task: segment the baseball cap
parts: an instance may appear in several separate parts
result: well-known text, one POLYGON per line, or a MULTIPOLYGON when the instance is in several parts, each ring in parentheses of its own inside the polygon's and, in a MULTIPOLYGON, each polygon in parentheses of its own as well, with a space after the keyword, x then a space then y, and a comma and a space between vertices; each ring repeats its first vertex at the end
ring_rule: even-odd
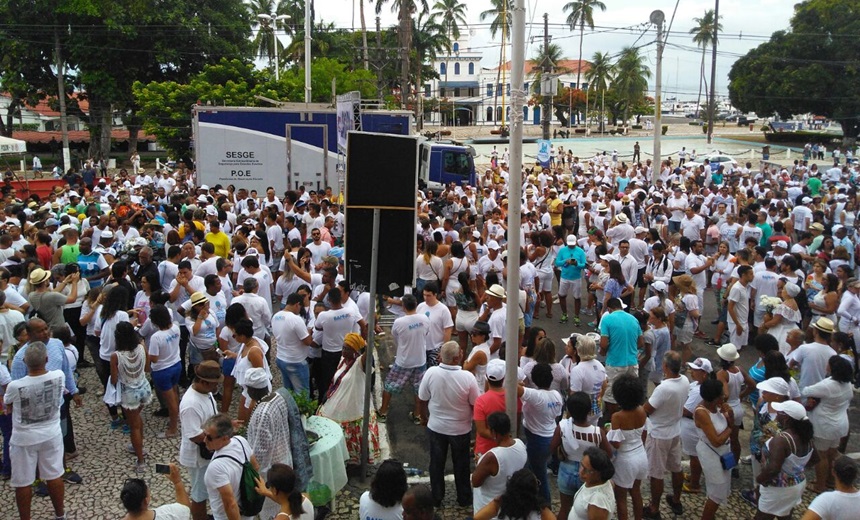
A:
POLYGON ((100 239, 109 239, 114 237, 114 236, 112 231, 108 229, 108 230, 103 231, 100 235, 100 239))
POLYGON ((758 384, 757 389, 761 391, 765 391, 779 395, 788 396, 790 392, 790 384, 780 377, 773 377, 758 384))
POLYGON ((779 240, 774 242, 773 246, 781 248, 786 249, 788 248, 788 244, 783 240, 779 240))
POLYGON ((493 359, 488 362, 486 368, 486 376, 488 380, 495 381, 501 381, 505 378, 506 365, 504 360, 498 359, 493 359))
POLYGON ((771 403, 771 405, 775 411, 784 413, 796 420, 808 420, 808 416, 805 407, 801 404, 793 400, 789 400, 781 403, 777 402, 771 403))
POLYGON ((573 234, 569 234, 568 236, 567 234, 566 242, 568 246, 574 246, 577 244, 577 240, 575 235, 573 234))
POLYGON ((711 363, 708 359, 702 358, 698 358, 693 361, 686 363, 688 367, 694 370, 701 370, 707 373, 712 373, 713 369, 711 363))
POLYGON ((487 248, 491 250, 498 250, 501 248, 500 247, 497 241, 493 240, 492 240, 487 243, 487 248))

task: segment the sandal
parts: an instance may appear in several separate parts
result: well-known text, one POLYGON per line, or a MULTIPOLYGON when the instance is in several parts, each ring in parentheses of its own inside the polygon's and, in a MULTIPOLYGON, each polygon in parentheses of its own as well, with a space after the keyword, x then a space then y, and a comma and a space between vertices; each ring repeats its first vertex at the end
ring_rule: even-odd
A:
POLYGON ((381 423, 386 423, 387 419, 387 414, 383 414, 383 413, 378 412, 376 413, 377 421, 381 423))
POLYGON ((693 494, 697 494, 701 493, 701 486, 695 487, 692 486, 688 483, 684 483, 682 487, 683 492, 693 494))
POLYGON ((421 417, 416 415, 412 412, 409 412, 409 417, 413 424, 420 425, 422 421, 421 422, 421 417))

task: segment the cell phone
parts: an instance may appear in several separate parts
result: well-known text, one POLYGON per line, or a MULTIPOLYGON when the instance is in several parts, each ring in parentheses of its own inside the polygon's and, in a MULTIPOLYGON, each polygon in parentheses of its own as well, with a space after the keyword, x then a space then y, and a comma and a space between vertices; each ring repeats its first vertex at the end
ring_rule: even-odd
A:
POLYGON ((158 474, 170 474, 170 466, 167 464, 157 464, 159 463, 155 464, 155 472, 158 474))

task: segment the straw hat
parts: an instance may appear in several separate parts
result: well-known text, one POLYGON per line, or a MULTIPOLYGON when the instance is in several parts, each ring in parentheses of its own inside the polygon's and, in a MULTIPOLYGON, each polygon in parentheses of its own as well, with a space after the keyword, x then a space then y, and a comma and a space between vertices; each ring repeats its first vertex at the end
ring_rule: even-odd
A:
POLYGON ((39 285, 50 279, 51 275, 50 272, 40 268, 35 268, 30 274, 28 280, 30 284, 35 285, 39 285))
POLYGON ((833 322, 831 319, 822 317, 817 320, 813 326, 820 331, 826 333, 831 334, 835 332, 835 327, 833 322))
POLYGON ((207 296, 203 292, 197 291, 191 295, 190 299, 192 306, 195 306, 207 302, 208 300, 207 296))

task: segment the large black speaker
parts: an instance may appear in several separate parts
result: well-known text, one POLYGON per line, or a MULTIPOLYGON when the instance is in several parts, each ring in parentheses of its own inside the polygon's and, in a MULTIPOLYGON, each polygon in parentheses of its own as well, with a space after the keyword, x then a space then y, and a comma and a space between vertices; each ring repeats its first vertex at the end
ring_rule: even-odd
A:
POLYGON ((402 295, 404 287, 412 285, 414 273, 416 230, 416 201, 418 170, 418 146, 416 137, 360 132, 350 132, 348 136, 345 196, 345 244, 347 281, 352 289, 369 290, 371 268, 373 209, 380 208, 377 290, 378 294, 402 295))

